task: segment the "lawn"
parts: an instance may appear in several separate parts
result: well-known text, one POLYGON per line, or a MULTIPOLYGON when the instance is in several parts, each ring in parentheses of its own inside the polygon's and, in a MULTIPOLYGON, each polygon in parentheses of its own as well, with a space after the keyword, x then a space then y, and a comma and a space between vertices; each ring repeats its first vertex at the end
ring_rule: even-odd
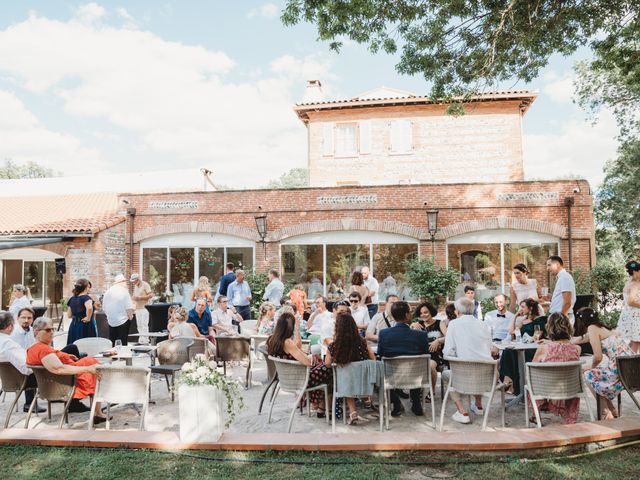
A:
POLYGON ((546 479, 566 478, 603 480, 636 477, 640 472, 640 446, 636 445, 576 458, 550 458, 539 461, 522 461, 516 458, 485 458, 477 456, 466 457, 425 452, 409 452, 394 454, 267 452, 221 452, 195 451, 174 453, 145 450, 66 448, 23 446, 0 446, 0 478, 15 479, 49 479, 82 478, 106 480, 147 479, 248 478, 252 479, 293 478, 306 480, 331 478, 348 479, 408 479, 455 478, 492 480, 525 478, 546 479))

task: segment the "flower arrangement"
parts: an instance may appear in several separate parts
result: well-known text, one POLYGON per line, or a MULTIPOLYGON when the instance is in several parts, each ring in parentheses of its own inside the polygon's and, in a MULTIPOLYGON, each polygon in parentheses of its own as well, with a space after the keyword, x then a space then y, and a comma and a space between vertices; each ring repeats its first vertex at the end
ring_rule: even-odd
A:
POLYGON ((234 420, 237 413, 244 408, 244 404, 242 396, 240 393, 240 386, 237 381, 222 374, 217 371, 217 365, 215 361, 209 361, 204 355, 199 354, 190 362, 185 363, 181 370, 181 375, 178 380, 179 384, 190 386, 204 386, 208 385, 213 386, 224 392, 226 400, 226 405, 227 419, 224 426, 228 428, 234 420))

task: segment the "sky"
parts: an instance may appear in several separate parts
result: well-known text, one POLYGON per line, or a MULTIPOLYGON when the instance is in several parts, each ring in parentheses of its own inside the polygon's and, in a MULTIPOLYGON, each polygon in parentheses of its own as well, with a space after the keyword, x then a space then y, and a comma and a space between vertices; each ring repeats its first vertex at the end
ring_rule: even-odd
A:
MULTIPOLYGON (((368 52, 366 47, 348 41, 339 54, 330 51, 327 42, 318 42, 313 24, 284 27, 279 18, 284 2, 203 0, 164 1, 160 0, 101 1, 92 3, 63 0, 27 0, 1 3, 0 10, 0 160, 34 161, 68 176, 206 167, 213 171, 213 182, 236 188, 261 186, 292 168, 307 166, 306 130, 291 108, 302 99, 307 79, 321 79, 326 98, 349 98, 382 85, 425 95, 431 89, 422 77, 401 75, 394 70, 399 57, 368 52)), ((517 84, 514 88, 538 90, 540 95, 523 120, 525 179, 583 177, 595 187, 602 181, 604 162, 615 157, 617 128, 611 115, 604 112, 595 126, 572 100, 573 63, 590 55, 585 48, 569 58, 555 56, 532 84, 517 84)))

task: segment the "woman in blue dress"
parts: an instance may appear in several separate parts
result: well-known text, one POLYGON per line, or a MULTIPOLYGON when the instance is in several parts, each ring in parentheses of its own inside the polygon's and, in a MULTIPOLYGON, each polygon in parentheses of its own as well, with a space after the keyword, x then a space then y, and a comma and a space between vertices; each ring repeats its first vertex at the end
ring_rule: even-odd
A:
POLYGON ((89 293, 92 285, 89 280, 82 278, 75 283, 73 291, 73 295, 69 300, 67 314, 72 320, 69 328, 67 340, 67 345, 73 344, 78 339, 90 337, 97 337, 97 329, 94 314, 94 302, 89 293))

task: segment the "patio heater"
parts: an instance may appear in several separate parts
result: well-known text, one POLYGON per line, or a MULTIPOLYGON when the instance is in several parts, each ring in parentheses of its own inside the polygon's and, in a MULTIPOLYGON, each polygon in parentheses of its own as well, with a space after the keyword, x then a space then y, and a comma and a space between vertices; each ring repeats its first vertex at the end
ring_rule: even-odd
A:
POLYGON ((266 258, 266 248, 267 226, 267 214, 263 214, 255 217, 256 226, 257 228, 258 234, 264 247, 264 253, 266 258))
POLYGON ((427 209, 428 232, 430 236, 432 247, 432 260, 435 260, 435 237, 438 230, 437 226, 438 212, 440 212, 436 209, 427 209))

